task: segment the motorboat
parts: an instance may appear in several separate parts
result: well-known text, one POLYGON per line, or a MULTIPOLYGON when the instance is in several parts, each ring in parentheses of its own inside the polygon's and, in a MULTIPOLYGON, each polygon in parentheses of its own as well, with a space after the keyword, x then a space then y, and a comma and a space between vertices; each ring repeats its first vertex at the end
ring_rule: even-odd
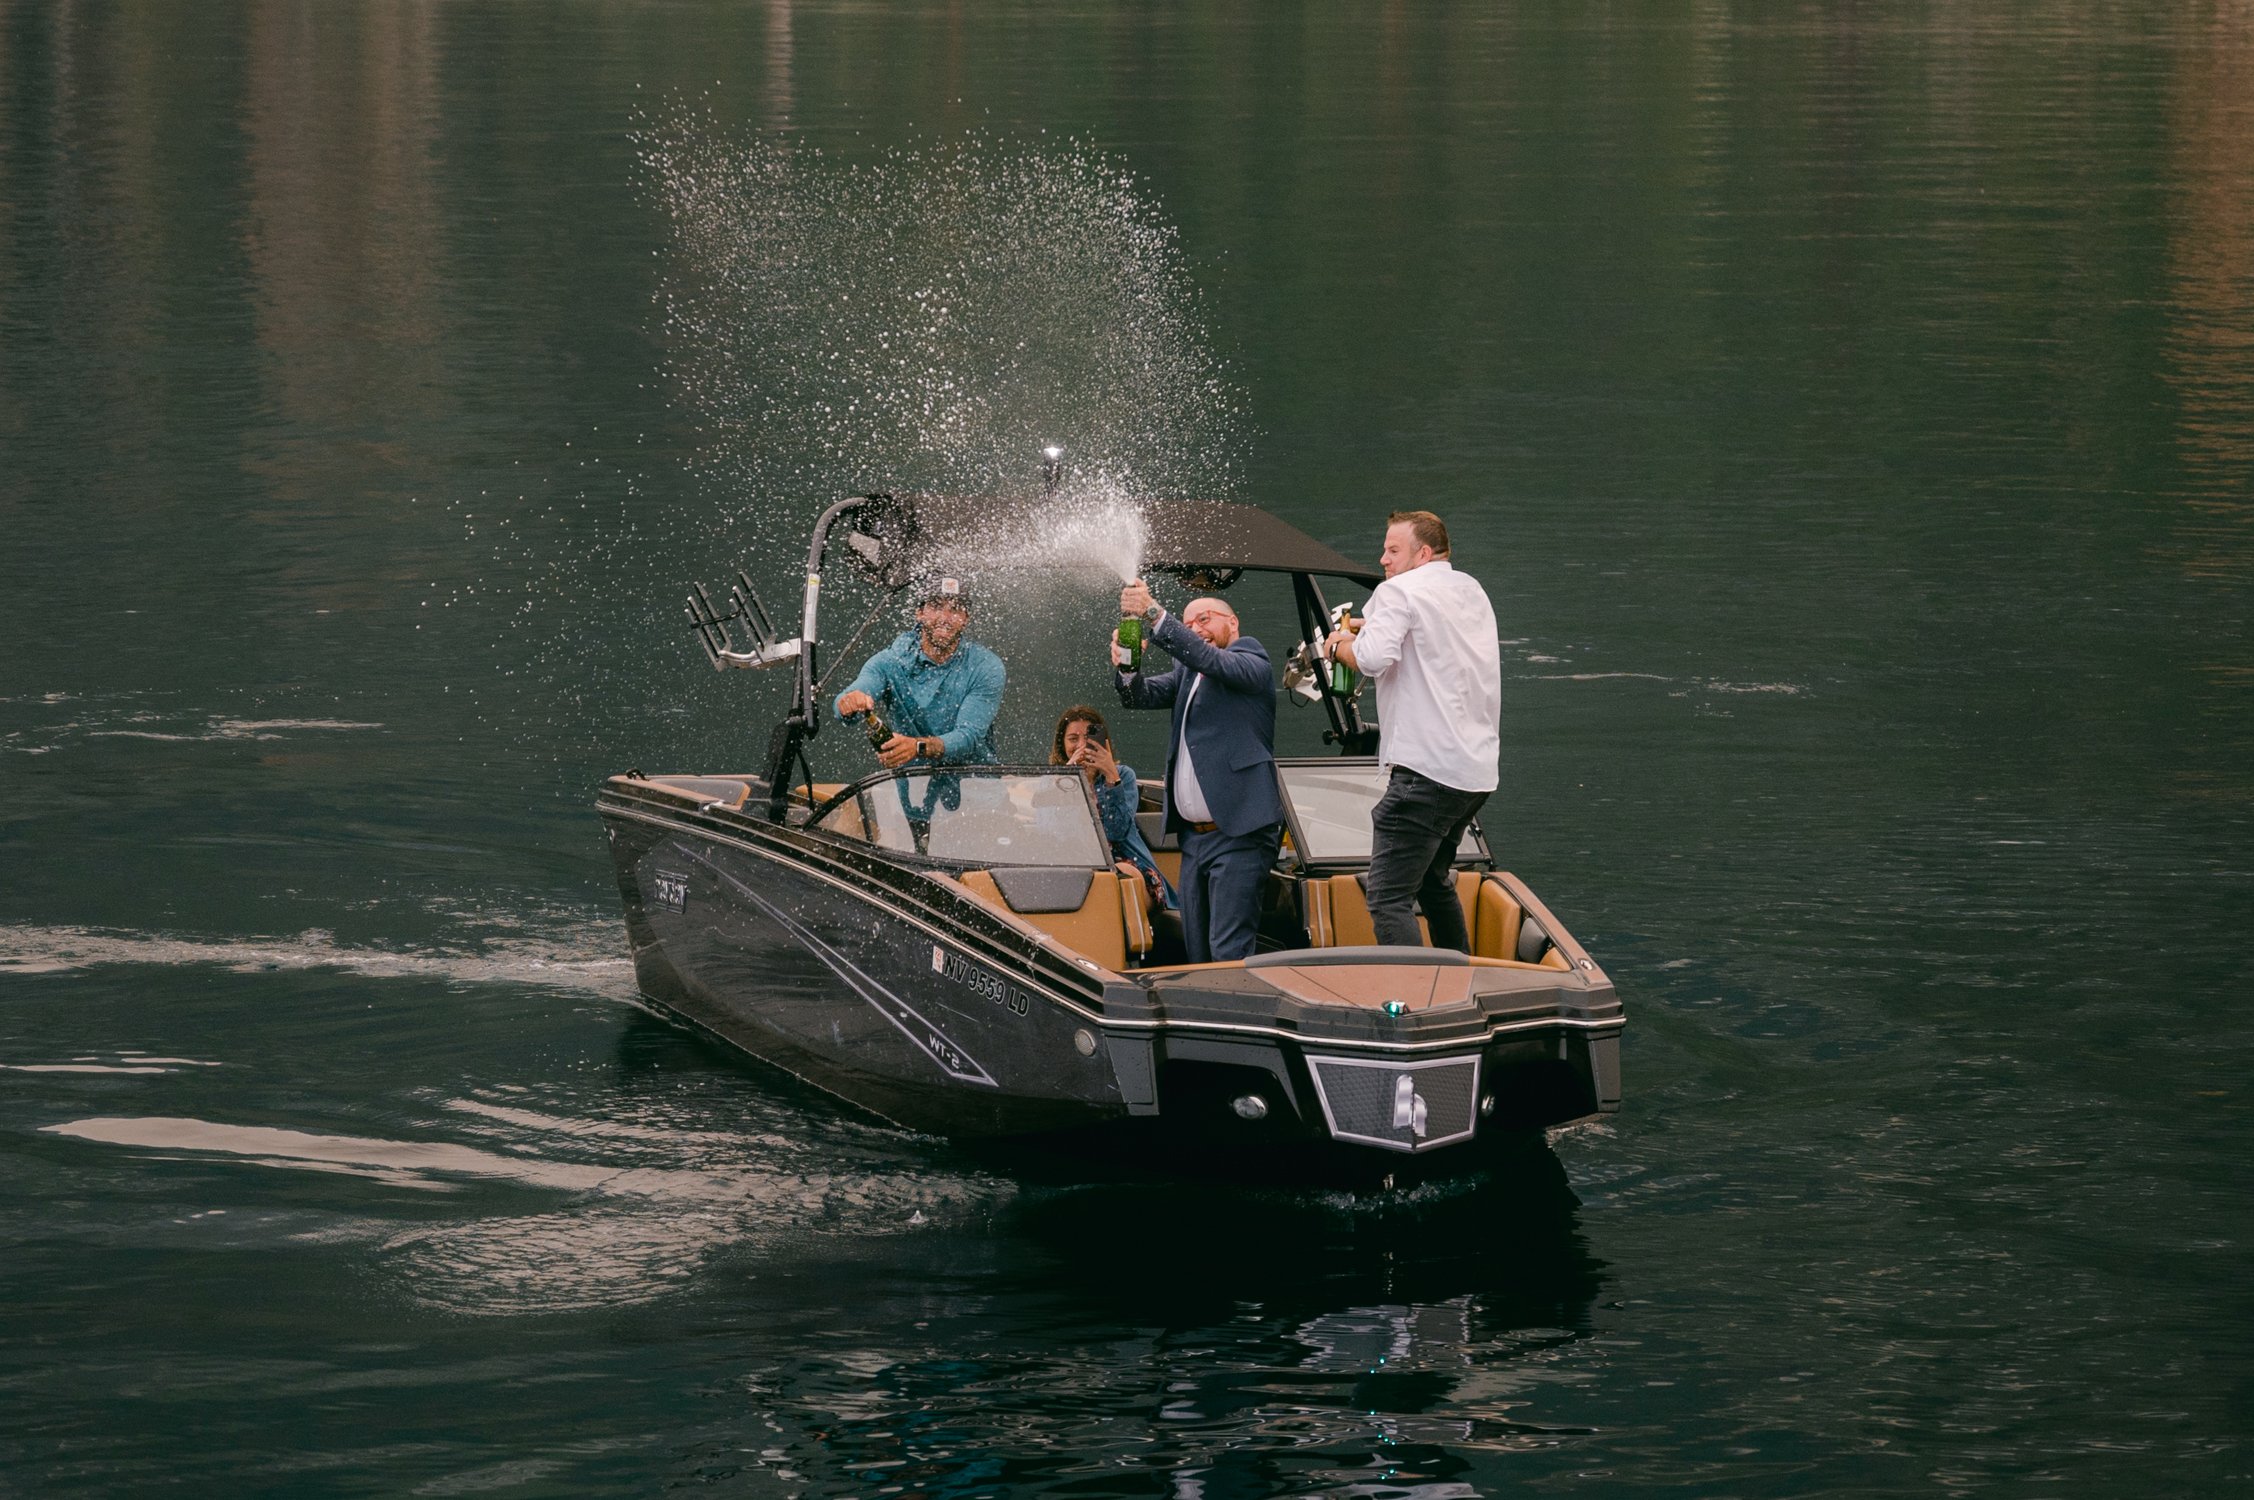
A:
MULTIPOLYGON (((1221 501, 1142 501, 1147 572, 1171 574, 1208 593, 1260 572, 1287 576, 1299 619, 1289 691, 1324 707, 1336 755, 1278 759, 1287 830, 1264 891, 1257 953, 1239 961, 1187 964, 1173 914, 1153 910, 1144 883, 1116 868, 1088 781, 1076 768, 1036 764, 913 766, 844 782, 816 782, 806 753, 828 710, 818 634, 832 550, 880 599, 907 586, 932 557, 1005 526, 1016 503, 983 496, 870 494, 832 504, 814 524, 798 635, 780 640, 746 574, 721 605, 696 586, 687 605, 692 628, 715 666, 788 670, 794 691, 759 772, 612 775, 599 791, 641 994, 658 1011, 899 1126, 970 1143, 1011 1143, 1350 1186, 1393 1184, 1452 1174, 1522 1152, 1528 1133, 1618 1110, 1623 1009, 1608 976, 1522 878, 1500 866, 1486 824, 1474 823, 1455 856, 1471 951, 1377 945, 1363 887, 1382 772, 1355 695, 1326 671, 1308 671, 1331 619, 1324 582, 1374 588, 1380 576, 1266 511, 1221 501)), ((1142 781, 1141 827, 1171 876, 1181 856, 1162 826, 1162 781, 1142 781)))

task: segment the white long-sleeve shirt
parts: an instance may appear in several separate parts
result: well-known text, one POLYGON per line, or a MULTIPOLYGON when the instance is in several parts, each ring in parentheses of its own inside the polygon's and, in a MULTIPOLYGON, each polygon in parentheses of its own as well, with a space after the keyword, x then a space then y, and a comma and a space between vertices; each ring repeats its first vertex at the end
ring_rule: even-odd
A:
POLYGON ((1376 689, 1380 766, 1403 766, 1449 787, 1466 792, 1493 791, 1499 782, 1500 651, 1494 611, 1485 590, 1473 579, 1438 559, 1385 580, 1373 593, 1364 612, 1365 623, 1353 643, 1354 658, 1376 689))
POLYGON ((1197 775, 1194 760, 1189 748, 1186 730, 1189 714, 1193 712, 1198 690, 1204 679, 1201 674, 1191 673, 1183 708, 1184 735, 1170 770, 1169 786, 1173 795, 1174 807, 1181 817, 1193 823, 1214 822, 1209 804, 1197 775))

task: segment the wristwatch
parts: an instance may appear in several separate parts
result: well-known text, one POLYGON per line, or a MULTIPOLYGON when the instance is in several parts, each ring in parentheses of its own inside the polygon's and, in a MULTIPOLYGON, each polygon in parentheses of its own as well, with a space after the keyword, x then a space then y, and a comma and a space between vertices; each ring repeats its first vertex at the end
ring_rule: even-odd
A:
POLYGON ((918 754, 924 758, 936 762, 945 748, 943 740, 936 737, 919 737, 917 744, 918 754), (928 751, 924 748, 928 745, 931 747, 928 751))
POLYGON ((1147 627, 1155 627, 1164 617, 1166 612, 1163 607, 1155 603, 1143 612, 1142 618, 1147 627))

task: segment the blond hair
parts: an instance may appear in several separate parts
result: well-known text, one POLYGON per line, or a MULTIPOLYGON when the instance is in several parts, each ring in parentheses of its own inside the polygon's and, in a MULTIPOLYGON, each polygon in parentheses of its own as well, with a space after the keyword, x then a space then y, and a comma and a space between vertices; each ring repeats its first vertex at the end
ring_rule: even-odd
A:
POLYGON ((1450 543, 1446 526, 1439 516, 1427 510, 1405 510, 1391 513, 1387 519, 1388 529, 1396 525, 1408 524, 1417 542, 1421 545, 1430 547, 1437 556, 1445 557, 1450 554, 1450 543))

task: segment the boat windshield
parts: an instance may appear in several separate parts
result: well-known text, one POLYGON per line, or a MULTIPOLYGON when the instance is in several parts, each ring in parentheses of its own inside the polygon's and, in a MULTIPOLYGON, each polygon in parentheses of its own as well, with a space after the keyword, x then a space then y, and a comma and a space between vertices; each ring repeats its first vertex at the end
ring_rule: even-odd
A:
MULTIPOLYGON (((1372 847, 1371 811, 1385 789, 1387 772, 1373 760, 1325 760, 1313 762, 1279 762, 1278 768, 1296 845, 1304 862, 1316 864, 1368 862, 1372 847)), ((1484 854, 1476 828, 1467 831, 1456 852, 1456 862, 1479 860, 1484 854)))
POLYGON ((1098 825, 1084 780, 1077 772, 964 766, 940 771, 917 770, 864 782, 859 792, 871 841, 883 848, 950 861, 983 865, 1100 867, 1110 864, 1108 845, 1098 825))

